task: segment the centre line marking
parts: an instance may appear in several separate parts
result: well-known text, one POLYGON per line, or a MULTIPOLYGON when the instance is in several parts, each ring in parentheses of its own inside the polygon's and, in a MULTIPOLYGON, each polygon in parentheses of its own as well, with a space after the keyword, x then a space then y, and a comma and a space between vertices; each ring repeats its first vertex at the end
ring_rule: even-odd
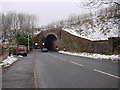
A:
POLYGON ((56 56, 54 55, 54 57, 58 57, 56 56))
POLYGON ((67 60, 66 59, 59 57, 59 59, 63 60, 67 60))
POLYGON ((118 76, 113 75, 99 70, 95 69, 93 69, 94 71, 107 75, 115 78, 120 79, 120 77, 118 76))
POLYGON ((72 61, 69 61, 72 63, 80 66, 84 66, 84 65, 77 63, 76 63, 72 61))
POLYGON ((63 60, 67 60, 65 59, 63 58, 63 60))

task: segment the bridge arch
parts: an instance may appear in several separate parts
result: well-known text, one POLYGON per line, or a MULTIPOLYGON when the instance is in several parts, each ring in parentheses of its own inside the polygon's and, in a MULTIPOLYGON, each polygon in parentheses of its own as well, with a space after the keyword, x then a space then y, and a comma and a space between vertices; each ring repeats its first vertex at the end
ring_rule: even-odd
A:
POLYGON ((44 42, 45 46, 44 47, 51 51, 56 50, 56 47, 58 47, 58 39, 57 35, 53 33, 50 33, 45 36, 45 41, 44 42))

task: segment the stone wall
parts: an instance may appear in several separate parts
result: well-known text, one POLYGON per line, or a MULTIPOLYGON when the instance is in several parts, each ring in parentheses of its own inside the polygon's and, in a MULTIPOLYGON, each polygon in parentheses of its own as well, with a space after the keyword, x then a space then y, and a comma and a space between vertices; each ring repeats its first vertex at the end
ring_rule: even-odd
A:
POLYGON ((68 32, 62 31, 61 33, 60 44, 59 45, 60 49, 64 49, 68 51, 74 51, 81 52, 85 52, 89 51, 89 48, 91 44, 91 41, 90 41, 86 39, 80 38, 70 34, 68 32))
POLYGON ((105 40, 102 40, 98 41, 93 41, 92 44, 90 48, 90 52, 101 53, 110 53, 111 52, 112 54, 112 47, 109 43, 107 39, 107 41, 105 40))
POLYGON ((113 45, 110 44, 110 39, 108 40, 92 41, 88 40, 83 38, 77 37, 68 33, 69 32, 62 31, 61 35, 60 44, 59 45, 60 49, 69 51, 82 52, 90 52, 94 53, 109 54, 113 54, 114 53, 113 50, 113 45))
POLYGON ((44 46, 42 44, 44 40, 44 37, 42 31, 41 33, 37 35, 34 37, 33 38, 33 48, 36 49, 40 49, 44 46), (35 43, 38 43, 38 45, 35 45, 35 43))
POLYGON ((117 52, 117 49, 119 50, 120 48, 115 48, 118 47, 120 47, 120 45, 116 45, 116 46, 112 43, 114 43, 116 39, 111 39, 111 38, 108 40, 92 41, 82 38, 75 36, 67 32, 62 30, 63 29, 51 29, 53 30, 49 30, 43 31, 39 34, 33 38, 33 42, 35 43, 36 42, 40 43, 39 44, 35 46, 33 43, 34 48, 41 48, 43 47, 42 43, 44 42, 45 38, 49 33, 53 33, 56 34, 59 40, 59 42, 58 46, 59 50, 64 50, 78 52, 90 52, 94 53, 109 54, 115 54, 113 53, 117 54, 120 53, 120 52, 117 52))

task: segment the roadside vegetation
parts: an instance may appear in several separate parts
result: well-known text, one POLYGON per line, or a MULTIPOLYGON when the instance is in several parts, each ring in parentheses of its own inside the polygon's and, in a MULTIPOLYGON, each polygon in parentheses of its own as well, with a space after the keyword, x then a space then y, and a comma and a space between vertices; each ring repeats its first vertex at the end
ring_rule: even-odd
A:
POLYGON ((16 38, 16 41, 17 45, 24 45, 28 46, 28 40, 29 42, 30 47, 32 44, 32 38, 30 36, 29 38, 27 34, 17 34, 15 38, 16 38))
MULTIPOLYGON (((20 35, 26 37, 24 36, 26 35, 30 35, 28 36, 32 37, 35 29, 36 29, 36 25, 37 17, 34 15, 29 14, 25 13, 18 13, 15 11, 10 11, 6 13, 4 13, 0 12, 0 20, 3 22, 0 22, 0 30, 2 34, 0 38, 0 40, 2 40, 2 42, 0 42, 0 43, 7 44, 16 44, 16 38, 20 35), (24 33, 25 35, 23 35, 24 33)), ((19 43, 21 43, 20 41, 19 43)))

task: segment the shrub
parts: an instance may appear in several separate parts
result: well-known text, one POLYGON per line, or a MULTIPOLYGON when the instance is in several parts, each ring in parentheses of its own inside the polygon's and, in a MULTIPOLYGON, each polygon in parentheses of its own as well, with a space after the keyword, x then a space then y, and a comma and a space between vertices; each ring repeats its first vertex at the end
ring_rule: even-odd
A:
POLYGON ((10 48, 9 51, 9 55, 12 55, 10 54, 16 55, 16 48, 10 48))

